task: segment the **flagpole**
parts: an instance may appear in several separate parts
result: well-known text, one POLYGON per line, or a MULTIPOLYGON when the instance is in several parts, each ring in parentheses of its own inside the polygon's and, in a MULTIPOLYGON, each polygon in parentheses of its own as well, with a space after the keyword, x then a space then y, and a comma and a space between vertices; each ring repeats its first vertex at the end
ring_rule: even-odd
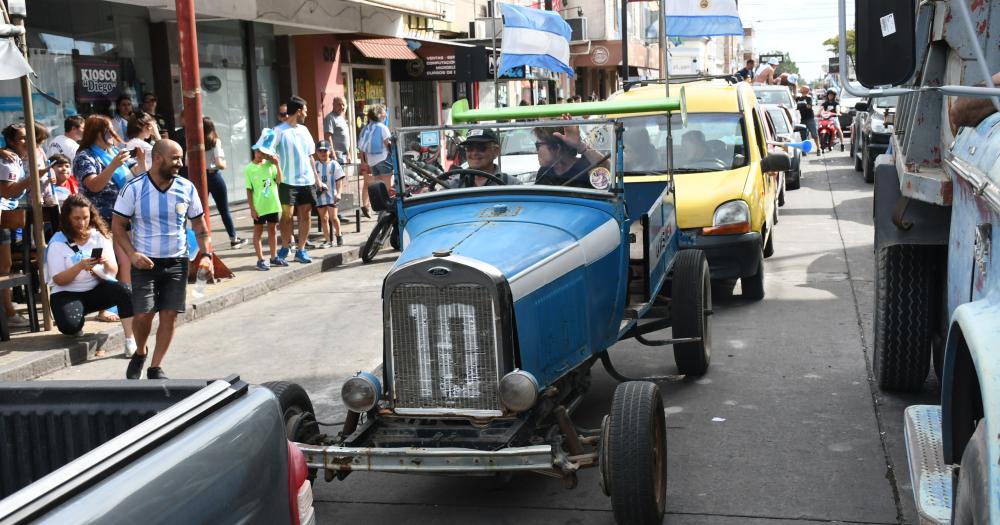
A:
POLYGON ((491 18, 490 22, 492 41, 492 53, 494 65, 494 90, 495 108, 500 108, 499 97, 499 70, 500 66, 496 51, 497 46, 496 41, 496 29, 495 25, 496 19, 496 1, 490 3, 491 12, 490 13, 491 18))

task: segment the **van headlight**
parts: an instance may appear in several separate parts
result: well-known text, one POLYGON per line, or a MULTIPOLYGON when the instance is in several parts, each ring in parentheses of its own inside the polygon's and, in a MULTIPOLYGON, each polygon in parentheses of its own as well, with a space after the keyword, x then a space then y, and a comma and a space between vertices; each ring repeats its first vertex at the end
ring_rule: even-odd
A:
POLYGON ((348 409, 354 412, 363 413, 368 411, 375 407, 380 399, 382 390, 380 382, 377 377, 370 373, 366 372, 358 372, 355 376, 346 381, 342 387, 341 393, 343 402, 348 409))
POLYGON ((538 397, 538 392, 539 386, 537 381, 531 373, 521 370, 515 370, 502 377, 500 384, 500 397, 501 401, 505 407, 514 412, 523 412, 533 407, 538 397))

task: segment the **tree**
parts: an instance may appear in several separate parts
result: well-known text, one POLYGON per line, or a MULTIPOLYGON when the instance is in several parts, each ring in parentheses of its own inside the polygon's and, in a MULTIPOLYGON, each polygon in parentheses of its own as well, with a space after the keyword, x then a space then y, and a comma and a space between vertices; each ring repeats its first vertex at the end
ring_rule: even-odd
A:
MULTIPOLYGON (((847 32, 847 37, 846 52, 852 63, 853 63, 856 55, 855 34, 855 30, 850 28, 847 32)), ((828 50, 835 56, 839 56, 839 34, 824 41, 823 45, 828 46, 828 50)))

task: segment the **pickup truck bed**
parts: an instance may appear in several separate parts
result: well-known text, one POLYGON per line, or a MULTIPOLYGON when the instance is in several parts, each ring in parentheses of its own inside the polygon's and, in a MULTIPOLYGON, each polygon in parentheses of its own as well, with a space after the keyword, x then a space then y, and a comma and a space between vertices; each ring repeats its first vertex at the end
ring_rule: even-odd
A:
POLYGON ((275 397, 265 388, 252 389, 235 376, 218 381, 79 381, 0 383, 0 525, 11 523, 289 523, 293 513, 289 496, 289 450, 281 414, 275 397))

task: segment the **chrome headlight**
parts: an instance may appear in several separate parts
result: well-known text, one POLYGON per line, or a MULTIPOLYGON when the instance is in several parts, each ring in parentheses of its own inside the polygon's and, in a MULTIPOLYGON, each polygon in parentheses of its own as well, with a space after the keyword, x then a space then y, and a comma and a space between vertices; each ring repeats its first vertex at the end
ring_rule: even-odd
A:
POLYGON ((729 224, 746 223, 750 222, 750 213, 749 208, 746 202, 742 200, 735 200, 724 203, 717 208, 713 216, 713 226, 717 226, 729 224))
POLYGON ((346 407, 351 411, 361 413, 366 412, 374 408, 380 399, 382 390, 380 382, 377 377, 370 373, 366 372, 358 372, 357 375, 345 382, 341 390, 342 399, 346 407))
POLYGON ((500 399, 504 406, 510 410, 516 412, 523 412, 533 407, 538 397, 538 392, 539 386, 537 381, 531 373, 521 370, 514 370, 503 377, 500 383, 500 399))

